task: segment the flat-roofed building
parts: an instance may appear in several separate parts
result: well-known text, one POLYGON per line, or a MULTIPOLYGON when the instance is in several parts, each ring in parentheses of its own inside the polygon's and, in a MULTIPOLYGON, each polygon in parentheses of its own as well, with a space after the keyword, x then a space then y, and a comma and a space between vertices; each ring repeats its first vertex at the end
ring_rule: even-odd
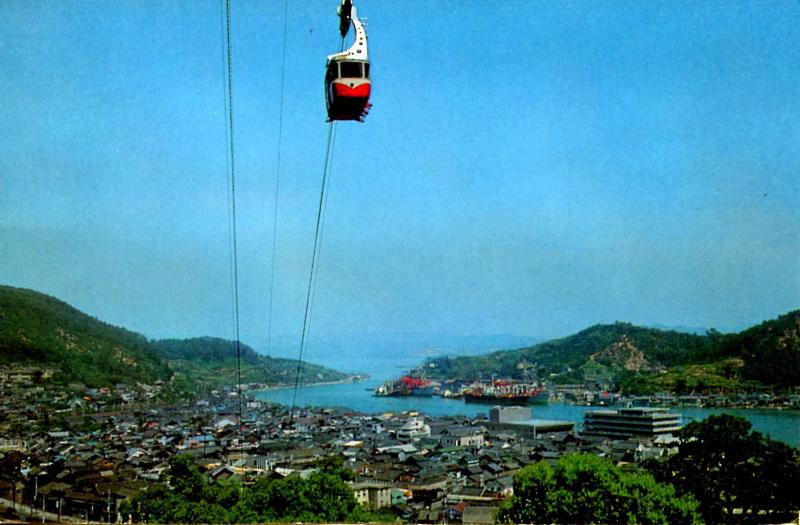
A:
POLYGON ((605 410, 587 411, 584 415, 584 421, 582 434, 588 436, 598 436, 614 438, 645 437, 655 437, 676 432, 681 428, 681 414, 673 413, 666 408, 643 407, 625 408, 617 410, 605 410))
POLYGON ((515 423, 528 421, 532 419, 532 411, 530 407, 516 406, 496 406, 490 409, 489 419, 491 423, 515 423))

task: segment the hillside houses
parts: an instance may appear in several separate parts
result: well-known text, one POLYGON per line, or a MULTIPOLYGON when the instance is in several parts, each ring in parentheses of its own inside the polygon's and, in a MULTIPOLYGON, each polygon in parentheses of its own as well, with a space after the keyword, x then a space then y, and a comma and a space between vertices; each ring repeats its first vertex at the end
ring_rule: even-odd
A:
MULTIPOLYGON (((355 475, 351 487, 357 500, 374 510, 392 507, 405 519, 421 522, 459 521, 463 515, 489 516, 478 511, 464 512, 471 507, 495 507, 513 492, 513 475, 526 464, 537 461, 554 461, 566 452, 583 451, 606 456, 618 461, 631 462, 665 453, 671 443, 586 440, 570 432, 540 434, 535 438, 508 428, 492 429, 486 419, 457 416, 430 417, 416 412, 374 415, 331 409, 296 409, 291 415, 286 408, 250 399, 241 421, 235 413, 236 405, 224 391, 199 402, 177 406, 92 413, 77 409, 46 421, 32 399, 20 391, 17 398, 27 400, 12 415, 16 426, 12 427, 6 414, 4 438, 0 445, 0 496, 18 501, 21 509, 39 509, 96 521, 125 520, 118 514, 119 504, 150 484, 164 478, 171 458, 179 454, 191 456, 195 464, 211 479, 238 477, 248 483, 260 476, 280 477, 309 474, 322 456, 339 455, 355 475)), ((123 391, 115 387, 97 397, 123 391)), ((3 397, 2 404, 11 406, 9 399, 3 397)))

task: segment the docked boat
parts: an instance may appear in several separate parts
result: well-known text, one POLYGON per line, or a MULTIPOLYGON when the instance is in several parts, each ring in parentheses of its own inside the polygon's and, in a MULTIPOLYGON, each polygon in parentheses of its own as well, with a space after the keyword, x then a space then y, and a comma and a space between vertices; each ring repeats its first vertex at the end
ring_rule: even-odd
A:
POLYGON ((465 402, 499 405, 524 406, 534 404, 547 404, 549 400, 549 392, 542 386, 527 384, 514 383, 510 381, 497 380, 489 384, 478 384, 465 388, 462 393, 465 402))
POLYGON ((387 382, 380 386, 376 389, 374 395, 379 396, 395 396, 399 397, 410 396, 433 396, 437 386, 432 382, 425 379, 409 376, 404 376, 398 380, 387 382))

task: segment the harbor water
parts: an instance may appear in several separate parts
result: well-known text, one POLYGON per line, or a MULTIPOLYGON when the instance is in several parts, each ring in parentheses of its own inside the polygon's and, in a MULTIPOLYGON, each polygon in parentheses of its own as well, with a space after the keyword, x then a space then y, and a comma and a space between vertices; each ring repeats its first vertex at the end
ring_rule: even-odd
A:
MULTIPOLYGON (((375 388, 381 384, 381 380, 373 379, 367 381, 350 383, 304 386, 298 389, 295 404, 300 407, 340 407, 359 412, 375 414, 416 411, 433 416, 458 415, 473 417, 479 414, 488 415, 490 405, 469 404, 460 399, 447 399, 436 396, 432 397, 411 396, 407 397, 379 397, 373 395, 375 388)), ((694 420, 701 420, 713 414, 725 413, 743 417, 749 421, 755 430, 796 447, 800 447, 800 412, 794 410, 676 407, 674 411, 682 414, 684 423, 694 420)), ((534 419, 571 421, 579 428, 585 412, 599 408, 556 403, 532 406, 534 419)), ((295 395, 292 388, 257 391, 255 398, 285 405, 291 405, 295 395)))

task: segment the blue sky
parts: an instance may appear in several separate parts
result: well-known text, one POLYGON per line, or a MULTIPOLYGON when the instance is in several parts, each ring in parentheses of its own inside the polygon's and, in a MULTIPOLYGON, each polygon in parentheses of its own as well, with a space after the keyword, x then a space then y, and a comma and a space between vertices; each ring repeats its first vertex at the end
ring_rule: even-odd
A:
MULTIPOLYGON (((359 14, 368 19, 374 107, 365 124, 341 123, 337 127, 322 251, 311 326, 311 340, 410 334, 515 334, 548 337, 566 335, 595 323, 616 321, 740 329, 800 306, 800 38, 798 2, 478 1, 397 2, 358 0, 359 14)), ((204 335, 232 336, 220 3, 189 1, 6 0, 0 4, 0 282, 50 293, 104 320, 157 337, 204 335)), ((283 1, 232 1, 234 89, 242 339, 264 351, 267 335, 283 26, 283 1)), ((273 334, 289 342, 299 337, 327 129, 322 84, 325 55, 338 51, 336 1, 289 1, 273 334)))

